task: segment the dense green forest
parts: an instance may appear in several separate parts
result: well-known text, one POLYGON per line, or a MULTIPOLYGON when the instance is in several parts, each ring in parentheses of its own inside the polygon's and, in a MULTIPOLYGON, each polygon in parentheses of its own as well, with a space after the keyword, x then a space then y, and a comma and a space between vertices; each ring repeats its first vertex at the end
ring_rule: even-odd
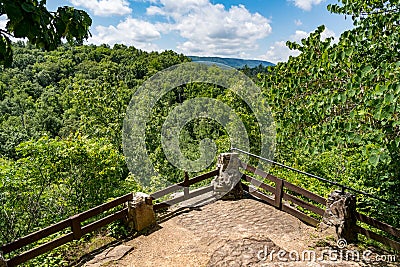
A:
MULTIPOLYGON (((129 173, 122 150, 122 126, 128 104, 136 89, 157 72, 173 65, 190 61, 186 56, 170 51, 150 53, 122 45, 85 46, 63 45, 50 52, 43 51, 30 44, 13 43, 13 62, 9 68, 0 66, 0 243, 7 242, 128 192, 142 190, 129 173)), ((287 43, 290 48, 301 50, 301 54, 275 66, 243 70, 262 88, 265 101, 270 105, 276 125, 277 138, 275 160, 306 171, 370 193, 393 202, 400 203, 400 49, 400 1, 344 1, 342 6, 328 6, 329 11, 353 17, 354 28, 343 33, 337 42, 321 39, 322 26, 300 43, 287 43)), ((169 111, 184 101, 195 97, 212 97, 230 105, 242 119, 250 135, 252 152, 257 152, 259 130, 250 109, 228 89, 208 84, 193 83, 177 88, 163 97, 153 110, 153 115, 146 128, 146 143, 149 154, 159 172, 170 177, 170 181, 180 181, 184 174, 167 162, 161 147, 160 129, 169 111)), ((214 140, 220 153, 229 151, 230 143, 225 129, 210 118, 199 118, 186 125, 180 136, 182 152, 189 158, 197 159, 199 141, 206 137, 214 140)), ((359 209, 392 225, 400 226, 399 207, 360 196, 359 209)), ((271 172, 325 196, 333 189, 311 179, 272 167, 271 172)))
POLYGON ((187 58, 170 51, 160 53, 146 53, 134 48, 116 45, 112 49, 106 46, 84 46, 74 47, 64 46, 52 52, 43 52, 31 46, 20 43, 14 46, 14 59, 12 68, 2 69, 0 78, 1 98, 0 133, 1 177, 0 190, 1 214, 1 242, 10 241, 27 233, 104 202, 108 199, 137 189, 135 183, 128 179, 128 173, 121 146, 121 131, 125 111, 135 89, 147 78, 162 69, 188 60, 187 58))

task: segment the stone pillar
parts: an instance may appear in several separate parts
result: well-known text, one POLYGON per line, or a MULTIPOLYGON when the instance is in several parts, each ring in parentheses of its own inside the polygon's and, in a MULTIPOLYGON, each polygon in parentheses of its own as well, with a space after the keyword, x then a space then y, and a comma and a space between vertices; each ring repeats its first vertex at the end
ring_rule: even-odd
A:
POLYGON ((139 192, 134 194, 133 200, 128 202, 128 216, 127 221, 128 227, 136 231, 141 231, 152 226, 156 224, 155 215, 153 208, 152 199, 149 195, 139 192))
POLYGON ((335 230, 336 237, 339 239, 342 238, 348 242, 352 242, 357 240, 356 224, 356 197, 348 192, 344 192, 339 190, 335 190, 328 196, 326 208, 322 221, 320 225, 320 230, 325 231, 330 228, 335 230))
POLYGON ((212 183, 214 186, 214 193, 218 195, 224 199, 241 199, 243 195, 242 185, 240 181, 242 174, 239 170, 240 161, 237 153, 224 153, 219 155, 218 160, 217 166, 219 169, 219 175, 214 179, 212 183))

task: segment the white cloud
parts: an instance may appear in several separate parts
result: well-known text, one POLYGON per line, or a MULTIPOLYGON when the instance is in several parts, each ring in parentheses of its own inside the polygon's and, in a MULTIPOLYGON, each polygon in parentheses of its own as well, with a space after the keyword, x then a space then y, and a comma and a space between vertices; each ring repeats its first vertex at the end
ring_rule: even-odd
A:
MULTIPOLYGON (((122 43, 129 45, 133 45, 139 48, 148 50, 155 46, 150 44, 155 40, 160 39, 162 34, 177 33, 180 38, 177 48, 178 52, 184 53, 190 55, 207 55, 243 57, 258 48, 258 41, 264 38, 270 34, 272 30, 269 20, 258 13, 250 13, 244 5, 232 6, 228 9, 223 4, 213 4, 208 0, 133 0, 136 1, 147 1, 151 4, 146 11, 147 16, 160 16, 164 18, 164 22, 145 21, 129 17, 115 26, 96 26, 93 37, 88 41, 96 44, 105 43, 109 44, 122 43)), ((83 0, 69 0, 71 1, 83 3, 83 0)), ((90 2, 100 3, 98 1, 92 0, 86 0, 90 2)), ((118 0, 119 4, 125 1, 118 0)))
POLYGON ((159 7, 155 6, 151 6, 146 9, 146 14, 151 16, 154 15, 166 15, 166 13, 159 7))
POLYGON ((290 55, 296 56, 300 54, 299 53, 298 51, 292 51, 288 49, 285 43, 287 42, 283 41, 278 41, 280 42, 275 42, 269 49, 266 53, 266 54, 260 57, 260 58, 276 64, 276 63, 281 62, 286 62, 290 55))
POLYGON ((296 26, 301 26, 303 24, 301 20, 300 19, 296 19, 294 22, 296 26))
POLYGON ((177 31, 181 37, 186 40, 178 44, 178 48, 183 53, 193 55, 204 55, 237 56, 242 55, 249 51, 257 49, 257 41, 269 35, 272 30, 268 19, 262 16, 258 13, 250 13, 244 5, 232 6, 227 10, 223 4, 212 4, 207 0, 160 0, 157 6, 152 6, 147 9, 147 15, 162 15, 172 21, 170 23, 158 24, 157 27, 161 32, 177 31))
POLYGON ((121 43, 127 45, 132 45, 137 48, 149 51, 152 50, 157 50, 157 46, 151 42, 160 38, 161 36, 155 25, 146 21, 136 19, 129 17, 122 21, 116 26, 111 25, 107 27, 103 26, 97 26, 95 29, 95 33, 88 41, 89 43, 98 44, 103 44, 103 43, 112 45, 117 43, 121 43))
POLYGON ((70 0, 71 3, 75 6, 82 7, 87 9, 94 13, 94 15, 100 16, 123 15, 129 14, 133 11, 132 10, 129 6, 129 2, 125 0, 70 0))
POLYGON ((1 17, 0 15, 0 29, 5 29, 8 19, 6 15, 2 15, 1 17))
POLYGON ((303 10, 309 11, 311 10, 313 5, 318 5, 324 0, 292 0, 290 1, 294 2, 295 6, 303 10))
POLYGON ((297 42, 299 42, 303 39, 308 37, 309 35, 310 34, 304 31, 298 30, 297 31, 296 29, 295 34, 291 35, 289 40, 297 42))
POLYGON ((334 38, 333 43, 337 43, 338 42, 338 38, 337 38, 335 33, 334 31, 327 28, 325 28, 325 29, 321 34, 321 39, 324 40, 328 38, 332 37, 334 38))
POLYGON ((210 5, 211 5, 209 1, 210 0, 178 0, 180 1, 174 0, 159 0, 160 9, 164 11, 164 15, 174 18, 176 20, 184 16, 186 16, 190 13, 196 10, 200 11, 204 8, 210 5))
MULTIPOLYGON (((290 50, 286 45, 286 41, 278 41, 273 44, 268 50, 265 55, 261 56, 262 59, 272 62, 272 63, 285 62, 289 59, 289 56, 297 56, 301 53, 297 50, 290 50)), ((300 43, 302 39, 307 38, 311 34, 304 31, 297 30, 294 34, 289 37, 289 41, 300 43)), ((335 34, 331 29, 326 28, 321 34, 321 39, 324 40, 329 37, 334 37, 334 40, 337 39, 335 34)))

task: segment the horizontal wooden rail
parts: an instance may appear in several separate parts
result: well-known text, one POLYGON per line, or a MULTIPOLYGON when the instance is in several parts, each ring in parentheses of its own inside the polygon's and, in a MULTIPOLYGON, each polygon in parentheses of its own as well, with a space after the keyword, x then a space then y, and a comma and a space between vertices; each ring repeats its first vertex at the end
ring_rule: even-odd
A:
POLYGON ((154 193, 150 195, 154 201, 155 200, 158 199, 162 197, 171 193, 173 193, 183 188, 183 186, 181 185, 175 184, 170 186, 169 186, 164 189, 161 190, 154 193))
MULTIPOLYGON (((389 234, 395 237, 400 238, 400 230, 392 226, 357 212, 356 215, 357 220, 389 234)), ((396 250, 400 251, 400 243, 387 237, 385 237, 381 235, 364 228, 360 226, 357 226, 357 232, 369 238, 391 247, 395 249, 396 250)))
POLYGON ((301 199, 291 195, 284 192, 283 195, 283 199, 286 200, 287 200, 301 207, 311 211, 318 215, 323 216, 325 212, 326 211, 312 204, 301 199))
POLYGON ((61 231, 66 228, 71 227, 73 218, 76 219, 77 216, 81 222, 110 209, 130 200, 132 200, 133 196, 132 194, 128 194, 123 196, 84 212, 52 225, 41 230, 37 231, 10 243, 3 245, 0 249, 4 254, 6 254, 16 250, 33 243, 50 235, 61 231))
POLYGON ((383 231, 388 233, 398 238, 400 238, 400 229, 398 229, 392 226, 369 217, 363 214, 359 213, 357 213, 356 216, 357 220, 361 222, 363 222, 376 228, 383 231))
POLYGON ((316 175, 299 170, 281 163, 272 160, 267 158, 265 158, 241 149, 232 147, 231 150, 232 152, 235 151, 245 154, 263 161, 273 165, 281 167, 288 170, 293 171, 306 176, 317 179, 318 180, 332 185, 337 186, 343 190, 341 191, 347 190, 352 191, 352 192, 366 196, 370 198, 378 200, 385 203, 399 207, 400 207, 400 203, 382 198, 366 192, 339 183, 325 178, 320 177, 316 175))
POLYGON ((246 170, 250 172, 260 176, 273 182, 276 183, 276 182, 278 179, 278 178, 255 167, 243 162, 241 162, 241 167, 246 170))
POLYGON ((247 185, 246 184, 242 184, 242 186, 243 190, 247 191, 251 195, 256 197, 271 205, 274 205, 274 198, 271 197, 262 193, 255 188, 247 185))
POLYGON ((315 227, 319 224, 319 221, 311 217, 300 211, 295 208, 291 207, 288 205, 284 204, 283 206, 282 204, 282 211, 286 212, 294 216, 304 222, 315 227))
MULTIPOLYGON (((290 207, 289 205, 283 204, 281 210, 292 215, 306 223, 315 227, 318 225, 319 221, 294 208, 290 207)), ((253 196, 254 196, 271 205, 275 206, 275 199, 269 196, 264 194, 257 190, 253 187, 249 187, 248 185, 242 185, 243 189, 247 191, 253 196)))
POLYGON ((165 201, 160 203, 158 203, 153 206, 153 210, 156 211, 162 209, 167 208, 171 206, 179 203, 193 197, 199 196, 206 193, 211 192, 213 191, 214 187, 213 185, 205 187, 204 187, 191 191, 186 197, 185 195, 174 198, 170 200, 165 201))
MULTIPOLYGON (((300 194, 307 198, 323 205, 326 205, 326 199, 314 193, 303 188, 297 186, 287 181, 283 180, 283 186, 289 190, 296 193, 300 194)), ((246 163, 241 162, 241 167, 244 169, 271 181, 275 183, 280 179, 274 176, 256 168, 246 163)), ((269 189, 262 188, 264 189, 271 192, 271 187, 269 187, 269 189)), ((276 190, 272 186, 272 190, 276 190)), ((255 178, 250 177, 253 179, 255 178)))
POLYGON ((21 238, 8 244, 2 246, 0 249, 4 254, 7 254, 34 243, 53 234, 63 231, 68 228, 71 228, 71 232, 53 240, 24 252, 6 261, 8 267, 18 265, 71 241, 79 239, 83 235, 98 229, 119 219, 124 218, 127 214, 127 208, 121 210, 117 212, 83 227, 80 224, 90 218, 91 218, 111 209, 127 202, 133 199, 133 194, 128 194, 98 206, 89 210, 73 216, 67 219, 21 238))
POLYGON ((312 203, 306 201, 284 191, 285 188, 290 191, 298 194, 319 204, 326 205, 326 199, 320 196, 286 181, 276 177, 245 163, 241 162, 241 167, 252 173, 259 175, 263 178, 275 183, 275 187, 266 184, 248 175, 243 175, 242 180, 249 182, 255 187, 244 186, 244 189, 253 195, 263 200, 279 209, 288 213, 311 225, 316 226, 319 222, 319 221, 296 209, 282 202, 283 199, 291 202, 322 217, 325 211, 312 203), (275 195, 273 198, 260 192, 256 192, 258 187, 275 195), (253 190, 251 192, 247 190, 253 190))
MULTIPOLYGON (((284 192, 283 191, 282 196, 277 198, 275 194, 275 197, 269 196, 259 191, 258 191, 256 187, 243 184, 242 186, 245 191, 249 192, 250 195, 254 196, 275 207, 296 217, 306 223, 315 227, 318 225, 319 221, 296 209, 278 200, 281 199, 285 199, 293 202, 293 203, 313 212, 319 215, 323 215, 324 210, 300 199, 284 192)), ((254 180, 250 179, 246 177, 245 180, 251 180, 254 184, 254 180)), ((255 186, 261 187, 257 182, 255 186)))
POLYGON ((38 256, 43 254, 64 244, 65 244, 74 240, 74 236, 73 232, 58 238, 39 246, 14 257, 11 259, 7 261, 7 266, 9 267, 18 265, 38 256))
POLYGON ((70 219, 67 219, 38 231, 30 234, 17 240, 7 244, 3 245, 0 249, 4 254, 6 254, 21 248, 32 243, 37 241, 50 235, 61 231, 68 227, 70 227, 71 223, 70 219))
POLYGON ((254 178, 247 175, 244 175, 244 180, 251 183, 252 185, 257 186, 269 192, 274 194, 276 190, 275 189, 275 188, 269 185, 265 184, 254 178))
POLYGON ((388 246, 398 251, 400 251, 400 243, 396 241, 395 241, 371 231, 363 228, 359 226, 357 226, 357 232, 369 238, 379 242, 388 246))
POLYGON ((120 205, 132 200, 133 199, 133 195, 134 194, 130 193, 123 196, 117 198, 109 202, 100 205, 96 207, 84 212, 77 215, 76 216, 80 218, 78 219, 82 222, 86 221, 88 219, 100 214, 113 208, 120 205))
POLYGON ((103 218, 90 224, 83 227, 82 228, 82 233, 83 235, 91 232, 96 230, 113 222, 117 220, 125 218, 127 215, 128 209, 126 208, 122 210, 110 215, 103 218))
POLYGON ((179 190, 184 188, 202 181, 215 176, 219 174, 219 169, 217 169, 212 171, 192 178, 187 181, 184 181, 170 186, 166 188, 149 195, 155 200, 164 196, 168 194, 173 193, 179 190))
MULTIPOLYGON (((214 177, 219 174, 219 169, 217 169, 210 172, 194 177, 190 179, 189 180, 187 185, 189 185, 189 186, 197 183, 212 177, 214 177)), ((179 183, 184 185, 184 182, 181 183, 179 183)))
POLYGON ((326 204, 326 200, 325 198, 303 188, 297 186, 289 182, 285 181, 284 182, 284 187, 291 191, 299 194, 309 199, 325 206, 326 204))
MULTIPOLYGON (((243 175, 242 180, 249 182, 254 186, 243 185, 243 189, 247 191, 252 195, 283 211, 288 213, 313 226, 318 226, 319 221, 311 217, 297 209, 281 202, 283 199, 291 202, 318 215, 323 216, 325 212, 324 209, 282 190, 285 188, 289 191, 300 195, 310 200, 323 205, 326 205, 326 199, 318 195, 298 186, 269 174, 246 163, 241 162, 241 166, 242 168, 263 178, 275 183, 275 187, 266 184, 248 175, 243 175), (274 197, 266 195, 256 189, 260 188, 273 194, 274 194, 274 197)), ((395 237, 400 238, 400 230, 392 226, 357 212, 356 215, 357 220, 383 231, 395 237)), ((394 240, 358 226, 357 227, 357 232, 388 246, 400 251, 400 243, 394 240)))

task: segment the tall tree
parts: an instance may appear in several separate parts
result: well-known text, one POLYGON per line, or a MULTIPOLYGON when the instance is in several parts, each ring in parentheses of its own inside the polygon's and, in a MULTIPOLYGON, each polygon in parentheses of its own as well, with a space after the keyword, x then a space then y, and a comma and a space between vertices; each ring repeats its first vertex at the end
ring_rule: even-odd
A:
MULTIPOLYGON (((297 164, 308 171, 355 187, 393 201, 399 201, 400 149, 400 28, 400 0, 382 1, 341 0, 342 5, 329 5, 327 10, 353 18, 354 28, 343 33, 336 44, 330 38, 323 40, 321 36, 325 26, 321 26, 307 38, 298 43, 287 42, 289 47, 301 51, 299 57, 291 57, 288 61, 270 69, 264 80, 265 91, 274 112, 277 124, 278 160, 288 160, 297 164)), ((387 216, 386 221, 395 225, 400 223, 400 217, 391 216, 391 206, 384 204, 370 203, 366 199, 364 207, 377 216, 387 216)))

